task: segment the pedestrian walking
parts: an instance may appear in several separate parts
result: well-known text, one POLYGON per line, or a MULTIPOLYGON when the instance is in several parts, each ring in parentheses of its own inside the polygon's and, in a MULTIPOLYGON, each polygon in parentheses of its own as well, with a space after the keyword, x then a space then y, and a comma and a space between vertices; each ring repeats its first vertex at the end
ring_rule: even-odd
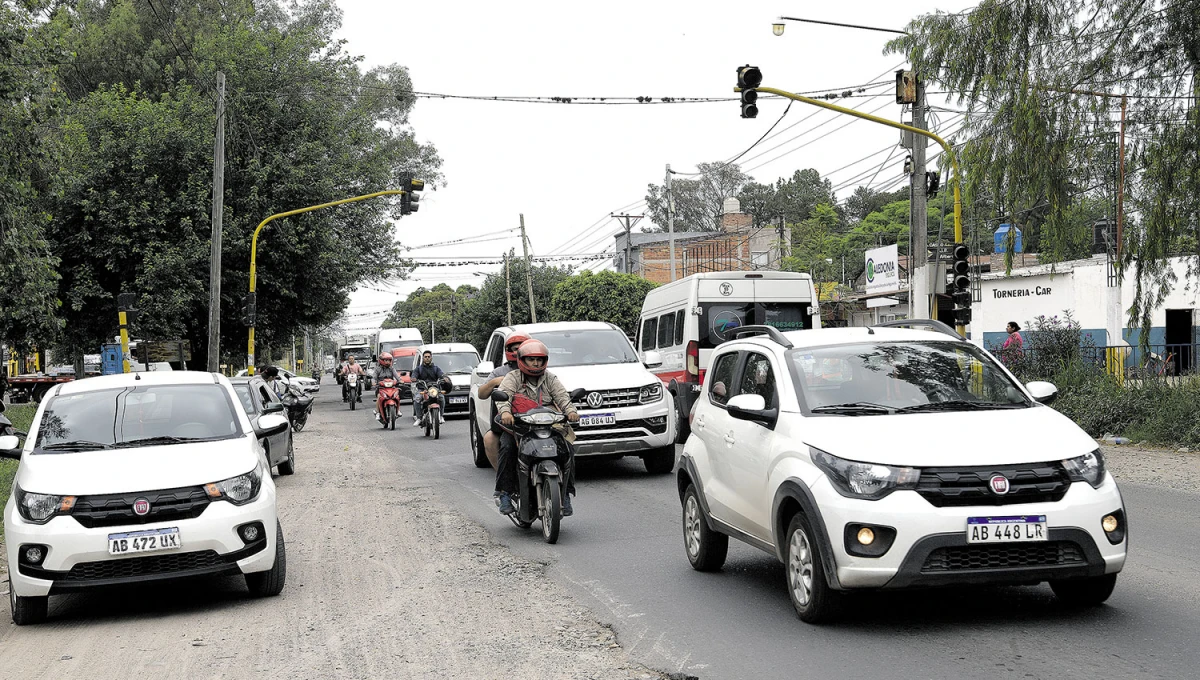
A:
POLYGON ((1001 350, 1002 359, 1007 363, 1014 359, 1018 359, 1023 356, 1023 339, 1020 333, 1020 327, 1018 323, 1014 321, 1007 322, 1006 330, 1009 336, 1003 344, 1001 350))

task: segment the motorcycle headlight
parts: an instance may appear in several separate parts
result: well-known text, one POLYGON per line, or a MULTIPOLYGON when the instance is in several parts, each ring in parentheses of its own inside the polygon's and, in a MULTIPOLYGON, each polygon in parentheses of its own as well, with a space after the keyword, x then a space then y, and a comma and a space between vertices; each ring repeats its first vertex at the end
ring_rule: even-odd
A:
POLYGON ((557 414, 544 412, 542 413, 538 413, 526 415, 522 415, 521 418, 524 422, 536 425, 551 425, 557 422, 562 417, 557 414))
POLYGON ((1103 481, 1105 470, 1101 451, 1097 449, 1087 454, 1070 459, 1063 460, 1062 463, 1071 481, 1085 481, 1094 488, 1098 488, 1103 481))
POLYGON ((205 491, 212 500, 226 500, 236 505, 243 505, 255 499, 260 491, 263 474, 261 467, 257 466, 247 473, 218 482, 205 485, 205 491))
POLYGON ((658 382, 653 384, 642 387, 639 392, 639 403, 644 404, 653 403, 662 399, 664 392, 662 382, 658 382))
POLYGON ((44 524, 57 515, 70 513, 76 501, 76 496, 53 495, 27 492, 14 484, 18 512, 25 521, 36 524, 44 524))
POLYGON ((439 393, 439 389, 436 387, 431 387, 428 391, 430 397, 437 397, 439 393))
POLYGON ((823 470, 835 488, 841 495, 852 498, 871 500, 878 500, 899 489, 915 489, 920 477, 920 470, 912 467, 900 467, 844 460, 814 447, 810 447, 810 455, 814 463, 823 470))

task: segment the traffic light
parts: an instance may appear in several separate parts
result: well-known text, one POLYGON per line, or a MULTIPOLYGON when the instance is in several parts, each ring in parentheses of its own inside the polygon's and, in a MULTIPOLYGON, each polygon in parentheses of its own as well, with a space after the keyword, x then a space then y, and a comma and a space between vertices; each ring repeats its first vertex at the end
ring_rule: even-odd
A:
POLYGON ((127 323, 132 323, 136 321, 139 310, 133 307, 138 296, 133 293, 119 293, 117 297, 118 307, 119 312, 125 312, 126 320, 127 323))
POLYGON ((950 271, 952 279, 952 286, 955 293, 967 292, 969 296, 970 281, 969 272, 970 268, 969 257, 969 249, 963 243, 953 244, 950 271))
POLYGON ((256 321, 256 293, 252 292, 243 297, 242 312, 242 321, 245 326, 254 326, 256 321))
POLYGON ((940 171, 926 171, 926 194, 928 198, 936 197, 940 188, 940 171))
POLYGON ((758 67, 746 65, 737 69, 738 78, 737 85, 741 92, 741 118, 756 118, 758 114, 758 108, 756 104, 758 96, 756 88, 762 84, 762 74, 758 67))
POLYGON ((401 195, 401 215, 406 215, 417 212, 419 208, 420 193, 424 187, 424 181, 410 176, 405 176, 402 180, 402 190, 406 192, 401 195))
POLYGON ((968 307, 963 308, 961 307, 954 310, 953 314, 955 326, 967 326, 971 324, 972 316, 972 309, 968 307))

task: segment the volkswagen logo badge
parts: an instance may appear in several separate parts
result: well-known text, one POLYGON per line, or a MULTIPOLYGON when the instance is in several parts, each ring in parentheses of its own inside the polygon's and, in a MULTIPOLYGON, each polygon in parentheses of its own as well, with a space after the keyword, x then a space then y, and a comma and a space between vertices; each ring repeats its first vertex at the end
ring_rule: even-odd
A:
POLYGON ((1008 493, 1010 489, 1010 483, 1008 479, 1002 475, 996 475, 990 478, 990 487, 993 493, 997 495, 1003 495, 1008 493))
POLYGON ((602 394, 598 392, 592 392, 587 395, 586 401, 589 407, 594 408, 599 408, 603 405, 604 399, 602 394))
POLYGON ((151 506, 149 501, 144 498, 139 498, 134 501, 132 508, 134 513, 139 516, 145 516, 150 512, 151 506))
POLYGON ((719 285, 719 290, 720 294, 724 296, 731 296, 733 293, 733 287, 731 283, 726 282, 719 285))

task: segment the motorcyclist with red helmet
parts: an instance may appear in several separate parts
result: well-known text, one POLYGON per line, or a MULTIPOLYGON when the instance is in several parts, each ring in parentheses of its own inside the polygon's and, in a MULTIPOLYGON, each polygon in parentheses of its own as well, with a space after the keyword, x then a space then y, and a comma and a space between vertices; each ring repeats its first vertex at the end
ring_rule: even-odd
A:
MULTIPOLYGON (((497 405, 502 425, 509 427, 513 424, 513 399, 522 396, 544 406, 553 406, 567 415, 568 422, 578 422, 579 416, 568 392, 556 376, 547 369, 549 354, 545 345, 540 340, 528 339, 521 344, 516 353, 518 370, 509 372, 500 383, 499 389, 511 396, 509 401, 497 405)), ((501 437, 498 457, 496 490, 499 494, 499 507, 501 514, 512 514, 515 510, 511 498, 518 490, 516 451, 516 442, 512 434, 506 431, 501 437)), ((562 501, 562 516, 569 516, 573 513, 570 498, 575 492, 573 481, 573 454, 568 450, 567 477, 567 492, 562 501)))
MULTIPOLYGON (((377 387, 380 380, 389 378, 395 381, 398 386, 400 382, 400 376, 398 371, 393 366, 393 358, 390 353, 385 352, 379 355, 376 369, 373 373, 374 382, 377 387)), ((377 389, 376 420, 382 422, 385 416, 383 410, 382 395, 377 389)))
MULTIPOLYGON (((480 385, 477 396, 481 399, 489 399, 492 392, 499 387, 504 377, 509 373, 517 369, 517 350, 522 343, 531 338, 522 332, 515 331, 507 336, 504 342, 506 362, 496 368, 488 375, 487 382, 480 385)), ((483 436, 486 455, 494 466, 498 465, 499 442, 503 431, 495 421, 497 410, 493 405, 492 410, 491 428, 483 436)))

